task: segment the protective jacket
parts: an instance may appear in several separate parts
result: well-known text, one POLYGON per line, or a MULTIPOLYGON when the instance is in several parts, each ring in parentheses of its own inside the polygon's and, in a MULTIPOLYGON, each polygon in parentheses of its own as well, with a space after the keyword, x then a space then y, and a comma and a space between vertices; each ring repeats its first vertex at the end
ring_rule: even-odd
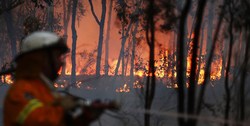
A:
POLYGON ((64 121, 63 123, 64 115, 64 109, 56 103, 57 99, 51 90, 47 85, 46 83, 39 79, 19 79, 13 84, 7 93, 4 103, 4 126, 22 126, 20 125, 27 126, 64 126, 64 121))

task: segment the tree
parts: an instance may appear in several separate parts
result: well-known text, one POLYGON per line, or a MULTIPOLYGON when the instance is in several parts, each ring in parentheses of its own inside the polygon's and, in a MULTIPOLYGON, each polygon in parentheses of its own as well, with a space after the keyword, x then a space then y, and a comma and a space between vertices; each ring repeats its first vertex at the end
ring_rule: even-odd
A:
MULTIPOLYGON (((194 31, 194 36, 193 45, 191 61, 191 69, 189 82, 188 95, 188 100, 187 113, 191 115, 194 115, 196 110, 195 105, 196 107, 196 86, 197 84, 195 78, 196 80, 196 73, 197 61, 196 63, 198 48, 199 43, 198 45, 200 35, 200 31, 202 22, 204 9, 206 4, 206 0, 199 0, 198 3, 198 5, 196 13, 196 25, 194 31)), ((187 125, 190 126, 192 125, 195 126, 197 122, 193 119, 188 119, 187 121, 187 125)))
POLYGON ((53 31, 54 15, 54 11, 53 0, 52 0, 47 9, 48 13, 48 29, 49 31, 53 31))
POLYGON ((208 53, 211 47, 212 41, 213 27, 214 13, 214 4, 215 6, 214 0, 210 0, 212 1, 209 1, 208 13, 207 22, 208 20, 207 25, 207 39, 206 50, 206 54, 209 55, 208 53))
MULTIPOLYGON (((6 23, 8 34, 11 44, 11 51, 12 53, 11 54, 13 58, 16 54, 17 49, 16 44, 16 39, 17 41, 16 37, 15 32, 16 31, 14 26, 13 15, 11 9, 10 11, 6 11, 4 14, 4 18, 6 23)), ((6 6, 11 6, 11 5, 10 1, 7 2, 6 0, 2 0, 1 5, 2 3, 2 8, 9 8, 6 6)))
POLYGON ((107 33, 105 43, 105 75, 108 75, 109 69, 109 62, 108 64, 109 58, 109 47, 110 33, 110 27, 111 23, 112 11, 113 7, 112 9, 113 5, 113 0, 110 0, 109 9, 108 16, 107 33))
POLYGON ((203 83, 201 85, 201 89, 198 96, 197 109, 196 114, 199 115, 201 110, 201 108, 203 101, 204 95, 208 80, 210 75, 211 69, 211 65, 213 58, 215 48, 216 44, 221 28, 221 24, 222 24, 225 13, 225 0, 223 2, 219 16, 218 22, 213 36, 213 39, 210 52, 208 57, 207 64, 206 62, 205 67, 204 79, 203 83))
POLYGON ((134 68, 135 70, 134 64, 135 56, 136 42, 137 44, 136 34, 138 31, 139 21, 137 18, 136 23, 134 27, 134 29, 132 33, 132 49, 131 58, 130 65, 131 63, 130 67, 131 66, 130 70, 130 74, 131 84, 133 84, 134 80, 134 68))
MULTIPOLYGON (((229 48, 228 52, 227 63, 225 77, 225 83, 226 99, 225 109, 225 113, 224 117, 226 121, 227 120, 229 119, 229 114, 231 106, 230 107, 231 97, 229 82, 229 73, 231 65, 232 51, 234 38, 233 33, 233 22, 234 24, 232 8, 231 4, 229 4, 228 7, 230 19, 229 20, 228 35, 229 33, 229 48)), ((228 126, 228 124, 226 123, 224 123, 224 126, 228 126)))
POLYGON ((0 1, 0 7, 1 5, 0 10, 0 15, 4 13, 5 12, 10 11, 20 5, 24 3, 24 0, 16 0, 8 1, 8 5, 5 0, 2 1, 0 1))
MULTIPOLYGON (((121 64, 122 68, 122 73, 120 74, 124 75, 125 71, 125 58, 124 60, 125 47, 127 40, 131 34, 132 31, 131 31, 137 21, 142 24, 143 20, 141 19, 143 14, 142 10, 143 6, 143 1, 141 0, 135 0, 126 2, 123 0, 117 0, 116 4, 115 9, 117 13, 118 20, 121 25, 121 29, 119 32, 120 35, 121 33, 121 48, 120 50, 118 59, 115 70, 115 75, 118 75, 118 72, 121 64)), ((144 28, 143 29, 144 31, 144 28)))
POLYGON ((99 26, 99 34, 98 47, 97 51, 98 49, 97 55, 96 70, 96 76, 98 77, 100 76, 101 64, 102 51, 103 45, 102 47, 103 43, 103 40, 104 26, 106 14, 106 0, 102 0, 102 12, 100 20, 98 18, 95 12, 93 5, 92 0, 89 0, 90 5, 91 7, 91 11, 95 19, 95 20, 99 26))
MULTIPOLYGON (((146 29, 146 40, 149 47, 149 68, 147 80, 146 85, 145 105, 145 109, 148 110, 150 110, 152 105, 155 93, 155 85, 156 81, 155 72, 155 35, 155 25, 154 16, 156 11, 155 10, 155 5, 154 0, 150 0, 149 3, 147 12, 146 29)), ((150 124, 150 115, 147 113, 145 113, 144 121, 144 125, 147 126, 151 125, 150 124)))
POLYGON ((71 61, 72 65, 71 72, 71 84, 75 84, 76 82, 76 48, 77 34, 75 26, 76 16, 77 8, 78 0, 74 0, 73 2, 72 13, 72 22, 71 26, 72 32, 72 46, 71 61))
MULTIPOLYGON (((186 71, 183 69, 185 68, 183 62, 184 64, 184 45, 183 45, 185 38, 184 40, 185 30, 185 24, 187 19, 188 13, 190 9, 191 4, 191 0, 187 0, 185 4, 183 9, 182 9, 180 18, 178 34, 177 47, 177 74, 178 96, 178 108, 177 106, 178 113, 182 114, 186 111, 184 109, 185 91, 184 93, 185 81, 184 74, 186 74, 186 71)), ((185 121, 183 118, 179 117, 178 120, 179 126, 181 126, 185 125, 185 121)))
MULTIPOLYGON (((67 44, 68 34, 68 27, 70 18, 71 12, 72 1, 70 0, 63 0, 63 31, 64 29, 63 33, 64 31, 63 37, 67 44), (67 1, 67 5, 66 3, 67 1)), ((65 64, 62 68, 62 70, 61 74, 64 75, 65 73, 66 66, 65 64)))

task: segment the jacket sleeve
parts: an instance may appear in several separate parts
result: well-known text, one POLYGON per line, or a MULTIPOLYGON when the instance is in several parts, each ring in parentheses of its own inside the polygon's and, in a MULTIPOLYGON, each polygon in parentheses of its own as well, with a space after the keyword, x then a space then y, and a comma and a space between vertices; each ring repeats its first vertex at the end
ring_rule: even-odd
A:
MULTIPOLYGON (((28 126, 61 126, 64 122, 63 123, 64 115, 64 110, 61 106, 52 104, 49 102, 42 102, 38 99, 36 98, 42 93, 36 93, 38 92, 28 85, 24 83, 23 84, 19 86, 19 85, 15 87, 14 91, 10 94, 10 101, 15 101, 16 105, 12 102, 13 109, 14 108, 18 108, 18 110, 15 117, 13 121, 21 125, 28 126)), ((53 102, 53 101, 54 100, 50 101, 53 102)))
MULTIPOLYGON (((63 124, 64 112, 63 108, 59 106, 52 105, 48 105, 41 103, 38 102, 37 105, 33 104, 33 106, 29 106, 29 109, 31 110, 25 110, 26 108, 25 106, 23 110, 20 114, 18 115, 22 115, 23 114, 21 113, 26 111, 26 116, 27 117, 22 117, 25 118, 21 121, 23 125, 28 126, 59 126, 63 124), (29 112, 27 112, 27 111, 31 111, 29 112)), ((30 104, 29 102, 26 106, 30 104)), ((32 101, 33 100, 29 101, 32 102, 32 101)))

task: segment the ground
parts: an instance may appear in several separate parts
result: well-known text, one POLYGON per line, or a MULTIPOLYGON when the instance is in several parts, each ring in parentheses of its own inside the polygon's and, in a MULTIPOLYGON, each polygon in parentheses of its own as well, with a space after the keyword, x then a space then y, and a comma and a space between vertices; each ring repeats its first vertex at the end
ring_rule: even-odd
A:
MULTIPOLYGON (((115 90, 121 87, 126 83, 126 79, 118 78, 107 78, 103 77, 98 79, 84 79, 80 88, 69 88, 69 92, 74 95, 91 100, 97 99, 106 100, 115 100, 121 105, 121 109, 117 112, 107 111, 101 117, 98 121, 93 123, 92 126, 99 126, 101 123, 101 126, 111 126, 115 125, 122 126, 143 126, 144 113, 143 109, 144 105, 144 98, 143 89, 138 89, 130 88, 130 92, 121 92, 119 93, 115 90)), ((151 116, 152 121, 152 125, 157 126, 163 126, 168 125, 175 126, 177 125, 177 121, 175 117, 176 112, 177 100, 176 101, 177 95, 176 89, 172 88, 167 88, 160 82, 156 84, 156 92, 152 107, 151 116)), ((225 95, 224 90, 224 80, 218 80, 213 82, 209 82, 206 90, 205 99, 206 103, 206 107, 203 108, 201 116, 204 120, 198 123, 202 126, 219 126, 221 123, 210 121, 206 121, 206 119, 213 118, 219 119, 223 119, 223 111, 224 105, 223 103, 225 95)), ((0 111, 2 110, 2 105, 4 96, 9 86, 4 85, 0 87, 0 111)), ((250 97, 249 90, 245 90, 248 91, 246 98, 246 113, 250 112, 249 106, 250 102, 249 101, 250 97)), ((0 124, 2 119, 2 118, 1 111, 0 113, 0 124)), ((141 83, 145 83, 145 80, 140 80, 141 83)), ((59 89, 64 91, 64 88, 59 89)), ((231 114, 232 118, 235 116, 231 114)), ((246 89, 250 89, 248 86, 246 89)), ((250 82, 249 80, 246 82, 250 82)), ((130 87, 132 86, 128 84, 130 87)))

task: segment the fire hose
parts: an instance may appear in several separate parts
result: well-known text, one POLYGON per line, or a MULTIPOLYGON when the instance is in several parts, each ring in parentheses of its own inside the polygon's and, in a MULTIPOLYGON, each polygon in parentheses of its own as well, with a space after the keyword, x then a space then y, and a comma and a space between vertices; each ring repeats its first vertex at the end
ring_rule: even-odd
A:
POLYGON ((244 122, 232 120, 226 120, 222 118, 214 117, 209 117, 198 115, 191 115, 178 113, 172 112, 166 112, 157 110, 153 110, 137 109, 126 109, 122 110, 125 111, 132 114, 132 113, 137 114, 146 114, 162 116, 169 117, 178 118, 191 119, 196 120, 200 122, 211 122, 221 124, 240 125, 238 126, 249 126, 250 122, 248 121, 249 122, 244 122))
POLYGON ((99 118, 104 111, 107 110, 116 111, 120 108, 116 101, 109 101, 93 100, 95 101, 87 100, 86 99, 76 96, 72 95, 66 91, 61 91, 61 93, 63 93, 67 95, 72 96, 75 100, 77 104, 77 106, 76 107, 72 109, 67 111, 65 114, 65 121, 67 126, 87 126, 92 122, 99 118))
MULTIPOLYGON (((211 122, 221 124, 237 125, 244 126, 249 126, 250 122, 244 122, 232 120, 226 120, 222 118, 214 117, 209 117, 198 115, 191 115, 178 113, 174 112, 170 112, 155 110, 148 110, 135 108, 133 109, 131 108, 121 109, 120 104, 114 101, 110 101, 112 102, 102 102, 103 104, 104 105, 100 108, 104 110, 109 110, 119 115, 119 112, 124 112, 132 114, 147 114, 160 116, 176 118, 191 119, 196 120, 200 122, 211 122)), ((83 99, 78 102, 83 106, 91 106, 93 102, 93 101, 88 100, 78 97, 76 98, 81 99, 83 99)), ((79 110, 75 110, 75 114, 71 113, 73 117, 77 117, 79 114, 80 113, 79 110)))

